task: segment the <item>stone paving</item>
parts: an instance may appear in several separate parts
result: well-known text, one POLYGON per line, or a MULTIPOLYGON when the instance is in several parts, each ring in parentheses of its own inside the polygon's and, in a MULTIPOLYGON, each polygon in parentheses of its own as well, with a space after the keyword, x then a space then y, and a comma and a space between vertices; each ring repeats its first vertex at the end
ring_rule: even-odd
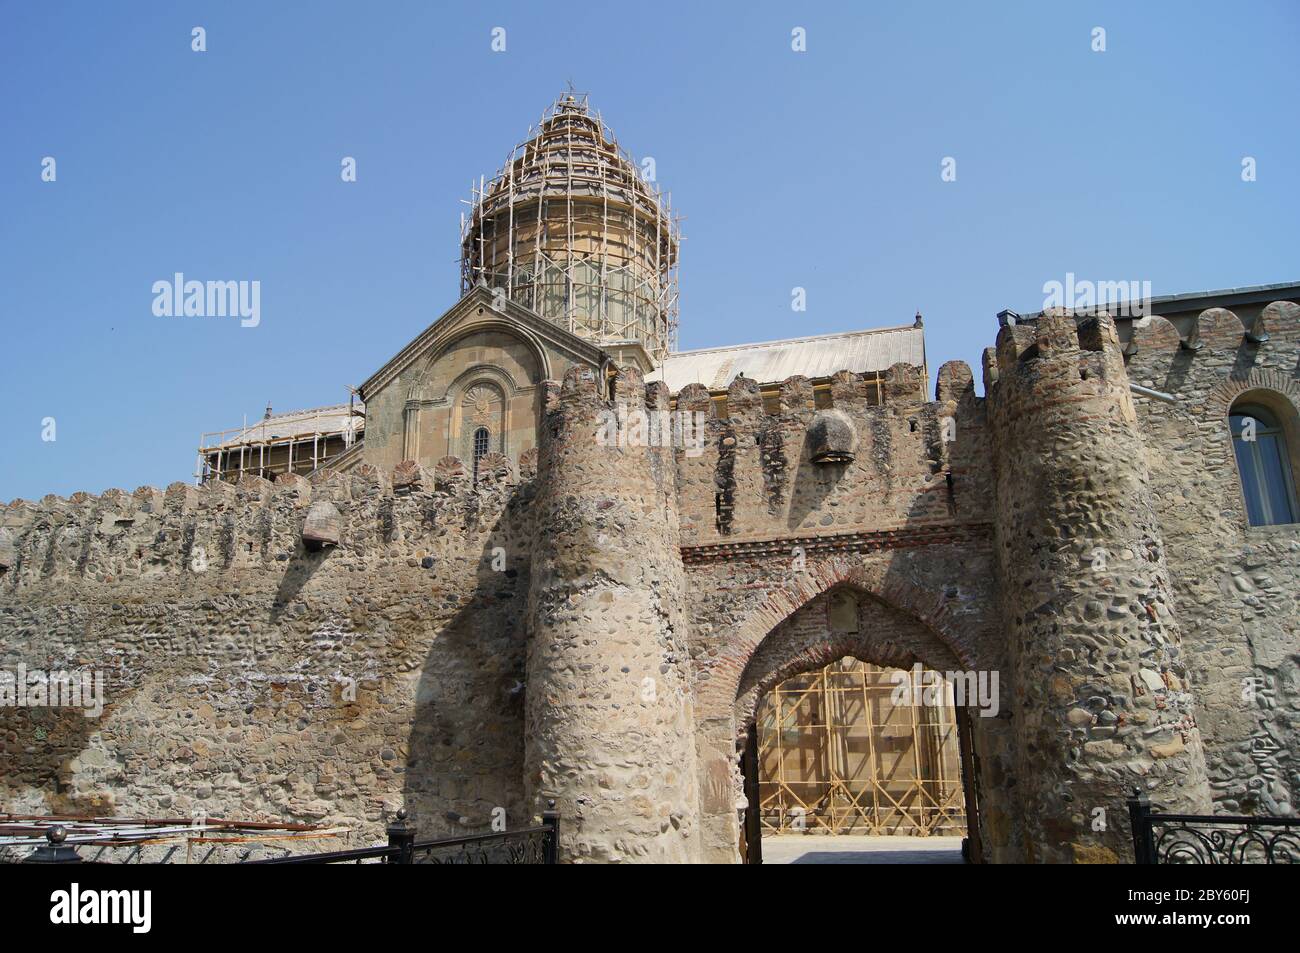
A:
POLYGON ((961 837, 866 836, 848 835, 826 836, 802 835, 764 836, 762 846, 764 863, 772 864, 961 864, 961 837))

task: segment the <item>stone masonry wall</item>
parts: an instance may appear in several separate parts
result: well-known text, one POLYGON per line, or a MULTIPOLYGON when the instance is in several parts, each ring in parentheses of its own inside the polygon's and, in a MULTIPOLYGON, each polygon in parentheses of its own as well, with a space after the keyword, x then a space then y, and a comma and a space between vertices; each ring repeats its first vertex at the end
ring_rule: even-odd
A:
POLYGON ((1216 811, 1227 813, 1295 814, 1300 793, 1300 524, 1264 527, 1248 526, 1227 417, 1233 402, 1243 399, 1267 405, 1291 429, 1287 435, 1294 456, 1300 445, 1300 306, 1280 301, 1265 307, 1250 329, 1259 344, 1248 339, 1241 320, 1230 311, 1213 308, 1196 319, 1199 350, 1181 347, 1179 332, 1157 315, 1135 323, 1128 369, 1133 382, 1174 395, 1176 404, 1139 398, 1137 408, 1182 626, 1189 676, 1199 702, 1197 718, 1204 736, 1209 775, 1216 811))
POLYGON ((183 817, 203 815, 348 825, 350 837, 293 848, 323 850, 381 839, 385 816, 404 804, 421 834, 484 828, 494 808, 505 808, 508 824, 525 824, 522 781, 524 643, 522 629, 529 577, 527 486, 518 489, 500 465, 475 489, 458 461, 448 460, 433 474, 407 463, 390 476, 367 466, 311 484, 299 477, 167 488, 15 503, 2 514, 16 545, 16 566, 0 580, 0 667, 102 670, 107 706, 99 719, 57 708, 0 708, 0 811, 183 817), (313 552, 304 547, 300 534, 310 501, 331 500, 342 515, 340 545, 313 552))
MULTIPOLYGON (((888 371, 880 404, 862 378, 845 371, 833 376, 832 398, 839 436, 852 458, 818 462, 825 411, 815 410, 808 380, 796 376, 781 384, 779 413, 765 414, 755 383, 740 377, 729 388, 726 419, 717 418, 705 387, 688 385, 678 394, 677 410, 705 415, 701 449, 677 451, 679 506, 690 599, 691 651, 695 678, 705 858, 728 863, 737 858, 739 784, 737 746, 753 713, 746 698, 762 659, 774 653, 785 660, 784 675, 815 669, 846 653, 845 642, 822 627, 823 636, 787 656, 788 620, 835 588, 849 588, 875 609, 852 644, 862 656, 889 664, 896 627, 904 624, 931 649, 918 656, 923 663, 942 670, 1002 671, 1005 664, 996 622, 995 566, 991 545, 992 475, 984 402, 975 396, 970 368, 958 361, 940 368, 935 401, 926 402, 919 369, 900 364, 888 371)), ((975 718, 982 832, 990 857, 1020 859, 1008 704, 1002 703, 1000 718, 975 718)))

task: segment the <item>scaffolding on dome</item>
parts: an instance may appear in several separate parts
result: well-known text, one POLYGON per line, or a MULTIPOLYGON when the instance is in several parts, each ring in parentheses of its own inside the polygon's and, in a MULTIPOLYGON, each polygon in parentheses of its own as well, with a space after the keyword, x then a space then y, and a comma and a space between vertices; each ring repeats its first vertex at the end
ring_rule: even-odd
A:
POLYGON ((478 180, 461 220, 461 294, 482 282, 571 332, 599 343, 639 342, 656 363, 677 346, 679 223, 672 215, 671 198, 639 172, 632 156, 621 149, 599 113, 591 114, 585 94, 570 93, 551 105, 525 140, 514 147, 505 166, 490 181, 478 180))

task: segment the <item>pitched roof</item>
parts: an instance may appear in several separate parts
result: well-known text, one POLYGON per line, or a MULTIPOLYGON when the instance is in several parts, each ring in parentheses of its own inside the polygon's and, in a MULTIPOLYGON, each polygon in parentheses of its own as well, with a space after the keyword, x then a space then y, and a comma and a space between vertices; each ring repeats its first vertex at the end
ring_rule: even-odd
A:
POLYGON ((725 389, 739 373, 763 384, 778 383, 795 374, 811 378, 826 377, 845 369, 857 373, 882 371, 899 362, 921 367, 925 365, 923 329, 911 326, 865 330, 672 353, 667 356, 659 369, 647 375, 647 379, 665 381, 674 394, 690 383, 700 383, 712 390, 725 389))

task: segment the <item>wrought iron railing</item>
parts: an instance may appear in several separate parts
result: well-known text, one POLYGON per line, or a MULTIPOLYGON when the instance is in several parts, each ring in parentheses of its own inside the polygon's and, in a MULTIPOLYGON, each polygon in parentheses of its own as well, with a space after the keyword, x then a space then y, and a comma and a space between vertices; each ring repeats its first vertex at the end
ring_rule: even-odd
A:
POLYGON ((1279 864, 1300 863, 1300 818, 1291 817, 1153 814, 1148 796, 1136 790, 1128 803, 1136 864, 1279 864))
POLYGON ((405 810, 400 810, 394 822, 387 827, 388 844, 369 848, 279 857, 246 862, 254 864, 337 864, 342 863, 435 864, 557 864, 559 816, 553 809, 544 812, 541 825, 519 829, 416 842, 414 832, 407 826, 405 810))

